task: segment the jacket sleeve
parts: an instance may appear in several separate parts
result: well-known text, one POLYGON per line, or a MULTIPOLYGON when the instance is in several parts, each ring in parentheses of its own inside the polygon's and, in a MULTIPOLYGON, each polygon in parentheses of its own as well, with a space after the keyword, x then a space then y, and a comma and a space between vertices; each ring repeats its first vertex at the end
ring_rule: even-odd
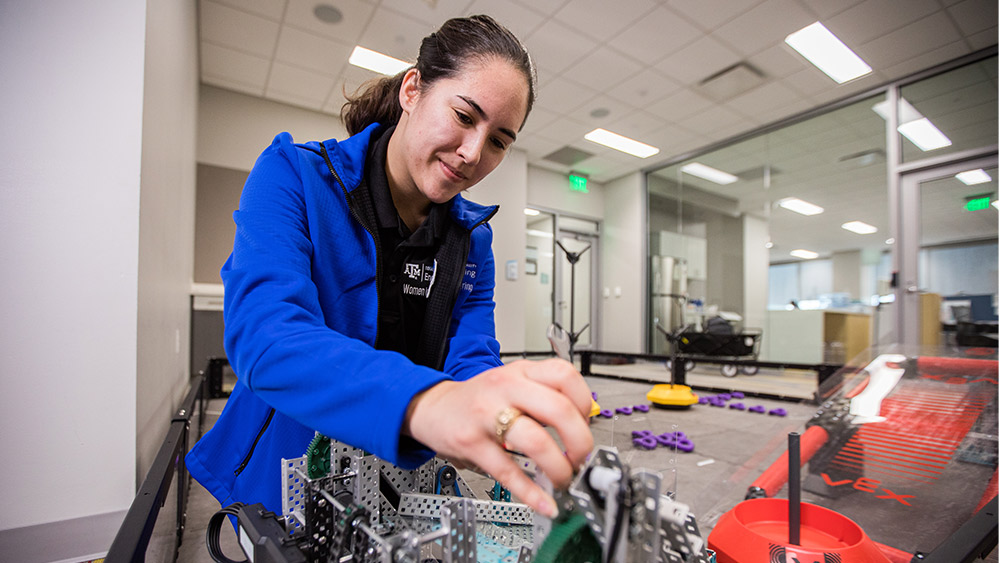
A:
MULTIPOLYGON (((313 245, 310 240, 303 171, 316 175, 301 162, 289 135, 283 133, 259 158, 244 187, 239 209, 234 214, 236 229, 234 251, 221 271, 225 287, 225 345, 229 359, 241 382, 272 407, 309 428, 368 451, 404 468, 414 467, 429 459, 434 454, 411 439, 401 443, 400 432, 411 397, 450 376, 415 364, 399 353, 376 350, 365 342, 327 327, 311 273, 313 245)), ((358 263, 368 263, 372 247, 355 244, 358 263)), ((346 212, 343 221, 353 221, 346 212)), ((328 214, 337 210, 323 209, 328 214)))
POLYGON ((503 365, 499 357, 500 345, 496 338, 494 312, 495 265, 491 248, 492 240, 492 228, 486 224, 474 230, 470 250, 470 261, 483 263, 475 272, 475 278, 470 278, 468 271, 462 282, 472 284, 472 290, 456 308, 453 315, 448 353, 443 369, 457 380, 466 380, 486 370, 503 365))

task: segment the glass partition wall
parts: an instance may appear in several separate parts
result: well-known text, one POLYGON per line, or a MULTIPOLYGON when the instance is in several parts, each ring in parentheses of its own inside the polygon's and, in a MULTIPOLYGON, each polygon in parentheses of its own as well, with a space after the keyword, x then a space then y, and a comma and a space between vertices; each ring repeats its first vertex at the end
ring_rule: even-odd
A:
MULTIPOLYGON (((707 330, 709 320, 720 316, 733 330, 762 329, 760 360, 809 363, 849 361, 873 346, 920 337, 903 335, 902 290, 918 295, 933 293, 946 302, 967 291, 990 296, 992 318, 996 319, 997 267, 996 149, 997 127, 997 59, 994 55, 946 72, 899 82, 790 122, 647 173, 648 221, 648 349, 652 354, 670 351, 664 331, 707 330), (898 193, 907 176, 931 168, 991 156, 994 160, 978 167, 980 184, 964 185, 950 168, 920 184, 924 199, 914 204, 898 193), (913 281, 897 289, 892 281, 907 272, 902 252, 912 246, 913 281), (931 143, 918 136, 931 123, 949 142, 931 143), (987 207, 969 212, 961 204, 977 197, 987 207), (957 283, 961 279, 976 279, 976 283, 957 283)), ((928 312, 918 319, 912 311, 906 323, 927 326, 927 338, 940 332, 942 324, 928 312)))

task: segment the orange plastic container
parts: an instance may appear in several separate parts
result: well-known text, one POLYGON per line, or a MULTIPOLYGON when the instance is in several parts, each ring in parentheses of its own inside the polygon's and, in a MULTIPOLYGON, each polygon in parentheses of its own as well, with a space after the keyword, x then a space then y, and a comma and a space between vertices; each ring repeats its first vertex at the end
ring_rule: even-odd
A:
POLYGON ((855 522, 836 512, 810 503, 801 503, 800 545, 789 545, 788 499, 761 498, 743 501, 722 516, 708 538, 708 547, 716 551, 717 563, 769 563, 775 561, 798 561, 802 563, 825 563, 833 560, 842 563, 891 563, 876 545, 855 522))

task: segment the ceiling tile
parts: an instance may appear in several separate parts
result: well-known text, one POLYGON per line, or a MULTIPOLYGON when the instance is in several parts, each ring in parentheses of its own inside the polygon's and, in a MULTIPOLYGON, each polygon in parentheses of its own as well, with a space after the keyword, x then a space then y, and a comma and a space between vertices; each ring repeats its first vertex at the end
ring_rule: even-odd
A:
POLYGON ((767 110, 750 116, 759 126, 766 126, 806 111, 812 108, 813 104, 809 99, 801 98, 797 99, 785 105, 767 110))
POLYGON ((731 127, 735 123, 745 123, 749 124, 743 116, 724 106, 716 106, 704 111, 688 115, 678 123, 683 128, 704 134, 711 134, 722 129, 731 127))
POLYGON ((970 47, 974 50, 978 50, 997 45, 998 30, 997 26, 993 26, 993 27, 985 31, 967 37, 970 47))
POLYGON ((688 114, 701 111, 711 106, 712 102, 706 98, 696 93, 689 89, 683 89, 660 100, 649 105, 646 109, 652 113, 670 122, 675 123, 681 120, 688 114))
POLYGON ((609 95, 635 107, 644 107, 681 89, 680 84, 663 75, 654 69, 648 68, 631 78, 625 80, 607 90, 609 95))
POLYGON ((633 110, 617 117, 611 120, 606 128, 620 134, 646 143, 651 144, 648 140, 647 134, 667 126, 667 121, 650 113, 640 110, 633 110))
POLYGON ((523 40, 534 60, 537 66, 559 74, 593 50, 598 45, 595 41, 580 34, 560 23, 553 20, 549 20, 539 27, 530 36, 523 40))
POLYGON ((337 78, 324 105, 323 110, 328 113, 340 115, 343 106, 346 101, 346 95, 355 95, 358 91, 360 87, 370 80, 382 77, 380 74, 348 64, 347 64, 337 78))
POLYGON ((323 104, 322 100, 318 100, 306 97, 298 93, 289 93, 276 91, 265 94, 267 99, 274 101, 319 112, 323 110, 323 104))
POLYGON ((767 0, 716 29, 711 36, 732 46, 745 56, 751 55, 783 42, 786 36, 814 22, 814 16, 800 5, 797 0, 767 0))
POLYGON ((525 38, 539 26, 546 17, 528 7, 512 2, 497 2, 493 0, 475 0, 466 11, 466 15, 488 14, 501 24, 509 29, 520 39, 525 38))
POLYGON ((279 24, 268 19, 222 5, 209 2, 202 2, 200 14, 200 27, 201 39, 213 44, 264 57, 272 56, 277 40, 279 24))
POLYGON ((201 67, 202 79, 211 80, 213 84, 220 85, 219 81, 241 85, 240 91, 252 91, 260 95, 264 90, 270 66, 270 61, 238 51, 203 42, 201 42, 201 67))
POLYGON ((541 135, 537 134, 523 137, 519 137, 513 146, 516 150, 521 150, 527 153, 533 158, 541 158, 564 146, 564 143, 554 140, 548 139, 541 135))
POLYGON ((562 141, 563 144, 568 144, 582 140, 584 136, 593 129, 590 125, 567 117, 562 117, 548 125, 542 134, 547 138, 562 141))
POLYGON ((856 48, 856 52, 874 69, 879 70, 900 64, 906 60, 955 42, 962 39, 950 18, 943 12, 939 12, 890 33, 881 36, 856 48))
POLYGON ((567 112, 566 115, 583 123, 587 123, 591 129, 601 127, 609 130, 608 124, 618 120, 627 115, 635 111, 632 107, 620 101, 605 95, 599 95, 587 101, 584 105, 571 112, 567 112), (595 116, 591 113, 600 110, 606 110, 603 115, 595 116))
POLYGON ((761 2, 761 0, 668 0, 668 5, 700 26, 705 31, 713 29, 745 12, 761 2))
POLYGON ((339 23, 328 23, 318 19, 314 13, 314 8, 318 5, 316 0, 290 0, 284 20, 286 24, 352 46, 357 44, 359 37, 369 23, 375 8, 373 4, 360 0, 338 0, 334 3, 329 3, 341 11, 343 18, 339 23))
POLYGON ((554 17, 572 29, 603 42, 616 35, 649 12, 655 7, 656 3, 651 0, 629 0, 625 3, 602 0, 571 0, 556 13, 554 17))
POLYGON ((971 52, 964 41, 957 41, 955 42, 927 53, 914 57, 908 59, 901 63, 885 69, 884 74, 891 79, 898 79, 962 56, 971 52))
POLYGON ((903 2, 896 0, 865 0, 865 1, 823 22, 826 27, 852 49, 856 47, 921 19, 941 9, 936 0, 907 0, 903 2))
POLYGON ((741 56, 712 37, 704 36, 656 64, 655 68, 682 85, 689 85, 696 84, 708 77, 740 61, 741 56))
POLYGON ((534 105, 519 135, 518 144, 519 144, 521 137, 530 136, 544 131, 545 127, 550 123, 560 118, 560 115, 552 111, 534 105))
POLYGON ((548 16, 552 16, 562 8, 569 0, 513 0, 517 3, 528 7, 533 10, 538 11, 548 16))
POLYGON ((612 49, 607 48, 594 51, 562 73, 564 77, 599 90, 604 90, 608 85, 617 84, 637 74, 643 68, 638 62, 612 49))
POLYGON ((407 61, 415 62, 422 39, 434 31, 435 27, 403 16, 393 11, 381 8, 377 8, 368 26, 358 40, 358 44, 367 48, 407 61))
POLYGON ((795 91, 780 82, 770 82, 732 99, 725 103, 725 106, 747 116, 751 116, 761 113, 777 109, 783 106, 802 100, 802 96, 795 91))
POLYGON ((994 0, 966 0, 948 8, 948 13, 953 17, 963 35, 970 35, 987 30, 991 28, 996 28, 998 19, 998 2, 994 0))
POLYGON ((803 61, 805 68, 786 77, 782 82, 803 96, 809 97, 834 88, 836 87, 836 83, 826 75, 816 68, 803 61))
POLYGON ((597 95, 598 91, 592 88, 578 84, 562 77, 556 77, 538 91, 535 105, 559 113, 563 113, 575 110, 597 95))
POLYGON ((278 22, 282 21, 283 16, 286 8, 287 0, 203 0, 206 2, 228 5, 228 6, 239 10, 256 14, 278 22))
POLYGON ((665 7, 659 7, 623 31, 607 43, 609 45, 648 65, 660 60, 702 36, 703 32, 683 18, 665 7))
POLYGON ((331 92, 335 82, 334 78, 285 64, 277 62, 273 65, 268 81, 266 92, 266 96, 286 100, 290 97, 305 105, 318 109, 322 107, 326 99, 331 92))
POLYGON ((463 16, 471 0, 435 0, 431 2, 408 0, 382 0, 380 6, 391 9, 399 13, 420 21, 436 29, 448 19, 463 16))
POLYGON ((803 59, 782 41, 780 45, 773 46, 747 59, 749 64, 764 73, 766 78, 784 78, 802 69, 803 59))
POLYGON ((805 5, 823 20, 840 13, 863 0, 802 0, 805 5))
POLYGON ((338 74, 345 65, 352 51, 353 47, 286 26, 281 32, 275 57, 278 61, 324 73, 331 76, 338 74))

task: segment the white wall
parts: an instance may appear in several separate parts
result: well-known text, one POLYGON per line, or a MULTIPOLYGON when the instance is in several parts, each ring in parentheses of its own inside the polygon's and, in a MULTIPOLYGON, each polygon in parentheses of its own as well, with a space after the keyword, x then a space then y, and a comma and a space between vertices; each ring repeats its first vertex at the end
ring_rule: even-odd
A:
POLYGON ((279 132, 289 132, 297 142, 347 138, 347 133, 339 117, 274 102, 206 85, 200 85, 197 157, 198 162, 232 169, 249 171, 257 158, 279 132))
POLYGON ((529 205, 552 210, 557 210, 563 213, 599 220, 604 218, 604 185, 593 181, 588 183, 588 193, 570 190, 568 175, 555 172, 534 166, 528 166, 527 173, 527 201, 529 205))
POLYGON ((492 173, 462 196, 482 204, 500 204, 500 211, 489 221, 494 233, 493 250, 496 267, 495 314, 497 337, 503 351, 523 351, 524 341, 526 285, 524 277, 526 239, 524 207, 526 206, 527 178, 526 153, 513 149, 492 173), (515 261, 517 265, 517 281, 506 280, 505 266, 508 261, 515 261))
POLYGON ((646 200, 643 175, 637 172, 606 184, 604 191, 604 228, 602 234, 602 288, 609 288, 611 296, 606 298, 602 296, 602 350, 641 354, 644 348, 644 332, 643 327, 645 295, 646 227, 646 200), (616 288, 621 288, 621 297, 615 297, 616 288))
MULTIPOLYGON (((4 131, 0 149, 0 256, 4 272, 0 302, 0 372, 3 378, 0 407, 0 531, 127 509, 135 493, 137 306, 145 3, 126 0, 81 3, 70 0, 0 3, 0 65, 5 83, 0 95, 0 118, 4 131)), ((30 560, 4 553, 11 560, 30 560)))
POLYGON ((193 276, 194 249, 195 149, 198 95, 197 23, 195 3, 170 0, 148 0, 142 128, 142 155, 139 227, 137 370, 137 483, 144 478, 168 430, 171 416, 182 400, 189 386, 190 286, 193 276))

